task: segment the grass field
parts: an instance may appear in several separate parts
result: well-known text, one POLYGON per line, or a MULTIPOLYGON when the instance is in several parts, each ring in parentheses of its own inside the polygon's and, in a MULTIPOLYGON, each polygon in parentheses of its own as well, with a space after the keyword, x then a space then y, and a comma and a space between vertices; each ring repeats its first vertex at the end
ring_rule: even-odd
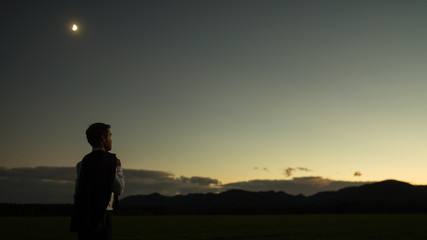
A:
MULTIPOLYGON (((373 215, 364 214, 360 215, 242 215, 204 216, 133 216, 129 217, 113 216, 114 240, 142 240, 163 239, 167 240, 200 239, 220 240, 243 239, 264 239, 268 240, 289 239, 347 239, 351 240, 370 239, 385 239, 389 240, 398 239, 406 240, 415 239, 427 239, 427 214, 377 214, 373 215)), ((42 218, 0 218, 1 239, 5 240, 28 239, 48 240, 69 239, 76 239, 76 234, 68 233, 69 217, 44 217, 42 218)))

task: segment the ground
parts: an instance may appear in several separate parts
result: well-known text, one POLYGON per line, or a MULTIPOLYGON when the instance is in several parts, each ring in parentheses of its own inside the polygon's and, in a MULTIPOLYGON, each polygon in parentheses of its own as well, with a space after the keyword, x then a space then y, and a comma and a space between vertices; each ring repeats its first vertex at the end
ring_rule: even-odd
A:
MULTIPOLYGON (((383 239, 391 240, 396 239, 427 239, 427 214, 363 214, 357 215, 250 215, 186 216, 182 215, 174 216, 113 216, 114 240, 158 240, 162 239, 173 240, 189 240, 193 239, 216 240, 246 239, 251 240, 278 240, 287 239, 292 240, 315 239, 347 239, 351 240, 370 239, 378 240, 383 239)), ((68 232, 69 222, 69 217, 36 217, 32 218, 0 218, 0 229, 2 233, 2 239, 8 240, 27 239, 49 240, 70 239, 76 239, 76 234, 68 232)))

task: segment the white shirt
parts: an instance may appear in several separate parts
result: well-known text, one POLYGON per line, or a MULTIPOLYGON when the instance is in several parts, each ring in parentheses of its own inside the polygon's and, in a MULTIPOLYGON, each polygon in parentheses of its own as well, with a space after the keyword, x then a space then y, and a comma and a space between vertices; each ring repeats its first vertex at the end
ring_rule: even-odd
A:
MULTIPOLYGON (((116 166, 116 170, 114 182, 113 187, 113 192, 111 193, 111 197, 108 205, 106 209, 106 210, 110 211, 114 209, 113 208, 114 194, 121 195, 124 191, 125 185, 125 181, 123 173, 122 168, 121 166, 116 166)), ((75 191, 74 198, 75 196, 80 176, 82 161, 81 161, 76 165, 77 171, 77 177, 75 187, 75 191)), ((93 149, 93 151, 97 151, 101 149, 93 149)))

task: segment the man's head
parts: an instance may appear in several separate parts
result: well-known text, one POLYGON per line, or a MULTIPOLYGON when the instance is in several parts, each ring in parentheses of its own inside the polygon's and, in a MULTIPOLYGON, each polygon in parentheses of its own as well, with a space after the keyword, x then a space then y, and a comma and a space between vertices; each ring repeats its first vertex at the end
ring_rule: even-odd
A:
POLYGON ((107 124, 101 123, 95 123, 91 125, 90 125, 88 129, 86 131, 86 136, 89 143, 93 148, 100 148, 105 151, 110 151, 112 148, 112 142, 110 128, 111 126, 107 124))

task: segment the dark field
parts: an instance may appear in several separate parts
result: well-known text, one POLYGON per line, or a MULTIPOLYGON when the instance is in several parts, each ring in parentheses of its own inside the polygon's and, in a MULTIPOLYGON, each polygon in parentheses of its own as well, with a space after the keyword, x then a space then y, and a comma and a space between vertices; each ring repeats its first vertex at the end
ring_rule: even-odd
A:
MULTIPOLYGON (((176 216, 113 216, 114 240, 159 239, 175 240, 180 239, 290 239, 385 239, 389 240, 398 239, 406 240, 411 239, 427 239, 427 214, 370 214, 352 215, 256 215, 186 216, 182 215, 176 216)), ((7 218, 2 216, 0 223, 1 239, 5 240, 20 239, 76 239, 76 235, 68 232, 69 218, 63 217, 7 218)))

